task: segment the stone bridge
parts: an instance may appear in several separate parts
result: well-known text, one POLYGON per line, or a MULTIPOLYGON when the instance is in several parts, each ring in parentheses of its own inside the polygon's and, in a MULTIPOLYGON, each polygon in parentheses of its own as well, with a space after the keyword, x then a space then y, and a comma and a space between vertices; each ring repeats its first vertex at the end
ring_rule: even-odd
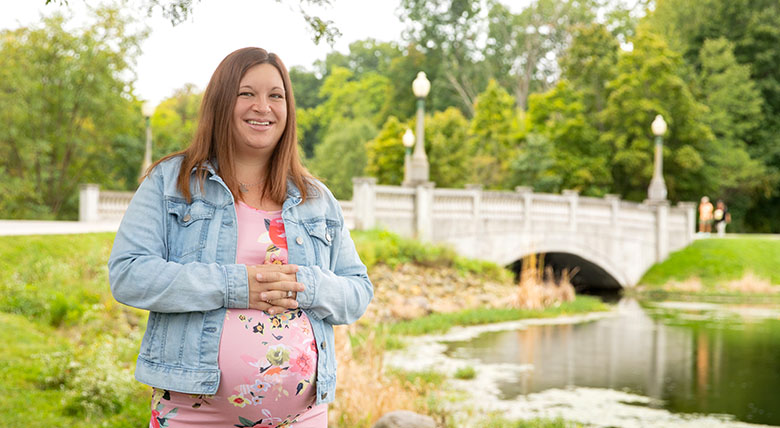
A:
POLYGON ((345 211, 350 213, 356 229, 384 228, 402 235, 450 245, 462 256, 489 260, 501 265, 512 264, 531 254, 543 253, 553 257, 552 263, 580 267, 580 273, 595 278, 599 286, 633 287, 649 267, 667 257, 669 253, 687 246, 694 239, 695 203, 684 202, 671 207, 667 201, 657 203, 639 203, 624 201, 614 194, 602 198, 580 197, 576 191, 564 191, 562 195, 535 193, 529 187, 518 187, 513 191, 485 191, 478 187, 463 189, 434 188, 432 184, 410 187, 378 186, 374 178, 356 178, 354 182, 354 194, 352 204, 343 204, 345 211))
MULTIPOLYGON (((666 201, 658 203, 639 203, 624 201, 614 194, 599 198, 583 197, 574 191, 564 191, 562 195, 535 193, 528 187, 517 187, 514 192, 500 191, 485 191, 475 186, 465 189, 435 188, 432 183, 410 187, 377 185, 374 178, 355 178, 353 200, 341 202, 347 224, 354 229, 383 228, 407 237, 414 237, 424 241, 448 244, 465 257, 484 259, 503 265, 510 265, 531 254, 545 253, 545 263, 579 267, 579 276, 591 278, 601 286, 633 287, 649 267, 667 257, 669 253, 687 246, 694 239, 695 203, 685 202, 672 206, 666 201)), ((96 185, 83 185, 80 194, 80 220, 94 222, 121 218, 133 192, 101 192, 96 185)))

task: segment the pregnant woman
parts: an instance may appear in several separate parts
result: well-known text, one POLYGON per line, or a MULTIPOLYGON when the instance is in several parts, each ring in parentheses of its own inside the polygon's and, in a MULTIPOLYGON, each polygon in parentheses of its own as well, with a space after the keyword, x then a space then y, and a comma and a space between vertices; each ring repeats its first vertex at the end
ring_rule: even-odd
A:
POLYGON ((135 378, 153 387, 150 427, 268 427, 327 428, 327 403, 334 399, 336 380, 333 325, 352 323, 362 315, 373 296, 373 288, 347 230, 339 204, 327 188, 308 173, 299 160, 293 92, 287 70, 278 56, 259 48, 244 48, 231 53, 218 65, 203 95, 196 134, 188 148, 167 156, 152 165, 133 198, 119 228, 108 263, 112 293, 119 302, 150 311, 136 367, 135 378))

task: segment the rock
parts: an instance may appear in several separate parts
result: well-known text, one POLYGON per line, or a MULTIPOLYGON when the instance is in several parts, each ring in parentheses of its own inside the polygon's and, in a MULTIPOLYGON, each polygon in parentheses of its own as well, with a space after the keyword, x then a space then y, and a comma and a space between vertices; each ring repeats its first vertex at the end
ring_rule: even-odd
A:
POLYGON ((436 428, 435 422, 431 417, 404 410, 388 412, 380 418, 373 426, 373 428, 436 428))

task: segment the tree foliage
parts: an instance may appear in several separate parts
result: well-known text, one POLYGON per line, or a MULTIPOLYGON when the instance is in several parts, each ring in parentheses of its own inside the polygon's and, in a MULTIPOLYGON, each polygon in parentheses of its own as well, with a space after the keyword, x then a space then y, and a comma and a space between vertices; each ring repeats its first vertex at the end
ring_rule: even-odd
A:
POLYGON ((315 155, 308 166, 315 175, 322 179, 332 192, 339 199, 348 200, 352 198, 352 177, 363 176, 366 165, 366 143, 377 135, 377 130, 371 122, 365 119, 354 119, 350 120, 340 120, 332 125, 332 129, 322 143, 315 148, 315 155))
POLYGON ((162 101, 156 108, 151 120, 151 124, 153 132, 153 161, 172 152, 184 149, 190 144, 197 127, 198 112, 203 94, 192 84, 187 84, 173 92, 172 96, 162 101))
POLYGON ((607 85, 610 92, 602 117, 607 131, 601 134, 601 141, 611 147, 612 157, 610 163, 615 192, 634 200, 644 200, 653 169, 653 138, 649 125, 657 114, 663 115, 669 125, 669 131, 664 137, 664 170, 674 172, 665 176, 670 200, 697 200, 700 193, 701 183, 707 182, 704 165, 712 135, 710 129, 703 123, 706 107, 697 101, 682 77, 683 64, 680 56, 670 49, 661 38, 641 27, 633 43, 634 49, 619 56, 617 77, 607 85))
POLYGON ((495 80, 491 80, 486 90, 478 96, 474 107, 475 113, 470 125, 470 151, 473 157, 471 175, 471 182, 482 184, 487 188, 500 188, 505 186, 509 176, 510 162, 516 156, 520 138, 518 119, 515 108, 515 100, 504 88, 500 87, 495 80))
POLYGON ((67 218, 76 215, 77 190, 80 183, 95 182, 110 188, 132 188, 138 176, 143 149, 143 122, 139 104, 132 94, 132 82, 125 80, 146 32, 132 33, 125 18, 115 9, 97 9, 92 18, 94 22, 81 29, 65 31, 69 23, 61 13, 47 18, 38 25, 0 32, 0 114, 4 124, 0 129, 0 168, 6 178, 0 188, 3 217, 67 218), (117 161, 138 163, 129 169, 117 161))
MULTIPOLYGON (((327 6, 331 4, 333 0, 297 0, 297 7, 298 11, 304 19, 312 36, 313 41, 318 44, 323 39, 331 45, 334 45, 336 39, 341 36, 340 30, 334 25, 333 21, 323 19, 315 14, 311 13, 309 8, 313 6, 327 6)), ((196 5, 201 0, 141 0, 134 3, 136 7, 146 11, 149 16, 155 13, 159 10, 162 16, 170 21, 172 25, 177 25, 186 20, 191 14, 196 5)), ((61 6, 68 4, 68 0, 46 0, 46 4, 55 3, 61 6)), ((283 3, 286 1, 280 0, 274 0, 278 3, 283 3)))

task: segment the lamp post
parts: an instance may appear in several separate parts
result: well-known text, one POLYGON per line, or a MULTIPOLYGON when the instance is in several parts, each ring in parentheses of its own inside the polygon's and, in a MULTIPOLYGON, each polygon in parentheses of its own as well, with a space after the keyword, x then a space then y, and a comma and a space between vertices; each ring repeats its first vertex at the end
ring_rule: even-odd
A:
POLYGON ((413 154, 411 158, 409 171, 407 179, 403 185, 412 186, 429 182, 429 166, 424 146, 424 100, 430 90, 430 83, 426 77, 425 73, 421 71, 413 82, 412 87, 414 94, 417 98, 416 143, 413 154))
POLYGON ((666 200, 667 194, 667 189, 663 177, 663 160, 662 156, 663 142, 663 136, 667 130, 667 125, 660 113, 655 118, 651 125, 652 132, 655 136, 654 171, 648 190, 648 201, 662 201, 666 200))
POLYGON ((155 109, 155 107, 149 100, 142 105, 142 113, 145 118, 146 132, 146 140, 144 156, 140 177, 143 177, 150 166, 152 162, 152 135, 150 123, 150 119, 155 109))
POLYGON ((415 136, 411 129, 407 129, 402 138, 402 141, 405 148, 404 167, 404 177, 403 182, 407 184, 410 180, 411 158, 412 148, 415 142, 415 136))

